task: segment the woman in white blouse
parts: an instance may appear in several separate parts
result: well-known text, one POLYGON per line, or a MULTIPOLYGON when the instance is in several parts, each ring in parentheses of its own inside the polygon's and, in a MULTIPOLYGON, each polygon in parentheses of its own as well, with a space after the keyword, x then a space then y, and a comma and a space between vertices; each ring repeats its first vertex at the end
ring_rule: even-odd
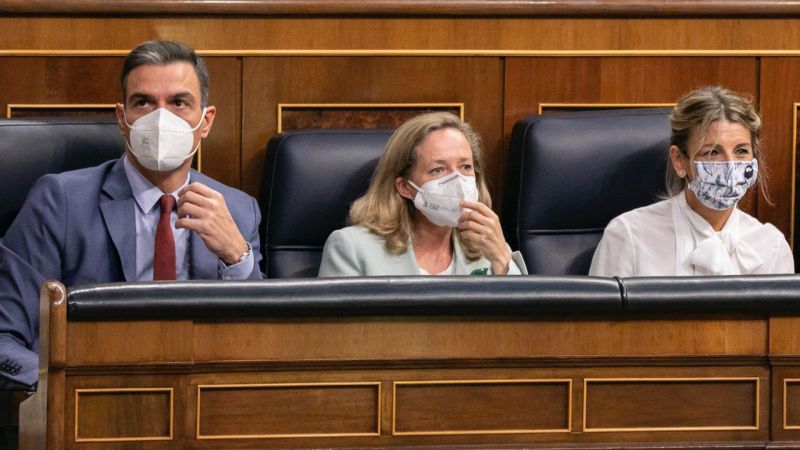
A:
POLYGON ((493 212, 483 172, 480 141, 469 125, 450 113, 438 112, 418 116, 400 126, 391 137, 377 166, 367 193, 353 204, 350 211, 351 226, 336 231, 330 235, 324 246, 319 277, 402 275, 509 275, 526 273, 521 254, 511 252, 505 241, 497 215, 493 212))
POLYGON ((663 201, 622 214, 609 223, 593 257, 589 275, 631 277, 794 273, 792 253, 782 233, 770 224, 764 224, 735 206, 749 188, 758 182, 760 191, 768 201, 759 141, 761 120, 750 101, 722 87, 704 87, 691 92, 682 97, 670 115, 672 132, 667 171, 667 192, 670 197, 663 201))

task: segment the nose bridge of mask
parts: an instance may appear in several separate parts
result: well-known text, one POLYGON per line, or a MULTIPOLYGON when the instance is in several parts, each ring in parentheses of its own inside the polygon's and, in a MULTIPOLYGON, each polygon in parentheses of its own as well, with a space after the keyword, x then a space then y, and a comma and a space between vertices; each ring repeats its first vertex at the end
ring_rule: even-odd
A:
POLYGON ((203 108, 200 119, 194 127, 179 116, 165 108, 159 108, 139 118, 131 125, 127 120, 126 112, 123 109, 124 120, 129 129, 141 129, 146 130, 157 125, 160 131, 173 132, 185 132, 189 131, 194 132, 200 127, 203 121, 207 108, 203 108))

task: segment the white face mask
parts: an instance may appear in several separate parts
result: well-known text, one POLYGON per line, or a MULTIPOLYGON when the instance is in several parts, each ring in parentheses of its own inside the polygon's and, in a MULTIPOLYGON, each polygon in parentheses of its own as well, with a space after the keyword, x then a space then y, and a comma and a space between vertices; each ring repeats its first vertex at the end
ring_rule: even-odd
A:
POLYGON ((459 218, 463 215, 464 210, 460 205, 461 200, 465 200, 474 202, 478 200, 478 193, 475 176, 466 176, 455 172, 444 177, 429 181, 419 187, 409 180, 409 184, 418 190, 414 200, 415 207, 427 217, 434 225, 453 227, 457 226, 459 218))
POLYGON ((147 169, 160 172, 174 170, 195 153, 199 147, 200 142, 194 147, 194 131, 198 129, 203 122, 206 108, 202 112, 201 119, 195 127, 191 127, 185 120, 165 108, 160 108, 145 115, 136 120, 133 124, 129 124, 125 116, 125 122, 130 130, 130 140, 127 146, 135 156, 138 162, 147 169))
POLYGON ((732 208, 745 194, 748 189, 756 182, 758 171, 758 161, 754 159, 750 161, 731 161, 723 162, 701 161, 694 161, 696 175, 694 179, 687 183, 688 187, 705 206, 717 210, 726 210, 732 208))

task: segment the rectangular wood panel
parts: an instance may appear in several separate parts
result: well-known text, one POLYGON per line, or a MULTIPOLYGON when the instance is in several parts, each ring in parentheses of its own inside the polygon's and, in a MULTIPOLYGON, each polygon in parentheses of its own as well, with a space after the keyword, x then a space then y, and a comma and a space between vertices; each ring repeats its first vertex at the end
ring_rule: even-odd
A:
POLYGON ((82 442, 168 440, 172 439, 173 417, 173 407, 172 388, 156 389, 122 389, 75 389, 75 442, 82 442))
POLYGON ((584 383, 584 432, 680 430, 691 431, 714 430, 759 430, 759 378, 748 378, 628 379, 586 379, 584 383))
POLYGON ((571 421, 571 380, 556 380, 445 381, 425 382, 394 382, 394 410, 393 435, 526 433, 569 432, 571 421))
POLYGON ((224 439, 344 436, 370 436, 379 434, 380 410, 380 383, 310 383, 306 384, 278 384, 202 385, 197 387, 197 439, 224 439))

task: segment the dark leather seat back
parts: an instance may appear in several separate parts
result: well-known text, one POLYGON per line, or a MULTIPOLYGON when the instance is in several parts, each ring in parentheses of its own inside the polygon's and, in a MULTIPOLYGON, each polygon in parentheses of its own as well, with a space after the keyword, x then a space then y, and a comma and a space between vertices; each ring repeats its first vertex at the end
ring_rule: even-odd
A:
POLYGON ((317 277, 322 249, 327 238, 332 232, 347 225, 346 221, 351 203, 365 193, 378 160, 392 131, 382 130, 305 130, 281 134, 269 140, 260 201, 263 209, 262 239, 265 250, 263 269, 269 278, 317 277))
POLYGON ((655 202, 664 191, 664 177, 669 144, 670 130, 667 107, 640 109, 568 113, 527 118, 515 124, 512 134, 503 210, 503 224, 510 246, 521 249, 530 274, 563 275, 587 275, 594 251, 608 222, 619 214, 655 202))
POLYGON ((4 235, 20 209, 30 189, 38 178, 49 173, 55 173, 97 165, 107 160, 119 157, 124 151, 124 141, 120 133, 116 120, 112 117, 79 118, 73 117, 22 119, 0 119, 0 181, 2 185, 0 192, 0 238, 4 235))

